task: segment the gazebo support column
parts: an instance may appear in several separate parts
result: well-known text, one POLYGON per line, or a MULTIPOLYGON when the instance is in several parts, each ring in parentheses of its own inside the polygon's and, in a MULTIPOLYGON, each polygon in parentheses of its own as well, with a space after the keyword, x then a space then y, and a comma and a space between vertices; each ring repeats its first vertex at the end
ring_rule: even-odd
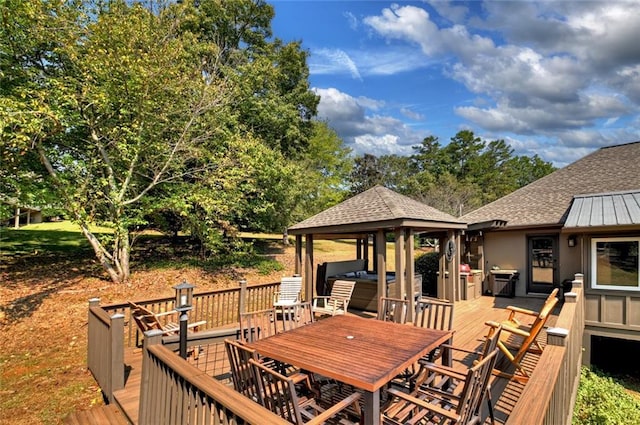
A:
POLYGON ((295 250, 295 266, 294 273, 302 276, 302 235, 296 235, 295 250))
POLYGON ((405 264, 403 252, 405 248, 405 242, 403 228, 395 228, 395 294, 389 294, 389 296, 399 298, 404 298, 405 294, 407 294, 405 268, 405 264))
POLYGON ((383 296, 386 296, 386 242, 384 230, 377 230, 376 237, 376 269, 378 277, 377 288, 377 299, 383 296))
POLYGON ((305 265, 304 280, 305 293, 304 300, 307 301, 311 301, 314 295, 313 280, 313 267, 314 263, 313 258, 313 235, 309 234, 305 234, 305 254, 304 267, 305 265))
POLYGON ((410 304, 407 320, 411 322, 413 321, 413 317, 415 310, 415 301, 417 296, 422 294, 416 294, 414 282, 415 278, 414 246, 414 233, 412 229, 404 229, 405 235, 405 260, 406 280, 408 284, 407 296, 410 304))

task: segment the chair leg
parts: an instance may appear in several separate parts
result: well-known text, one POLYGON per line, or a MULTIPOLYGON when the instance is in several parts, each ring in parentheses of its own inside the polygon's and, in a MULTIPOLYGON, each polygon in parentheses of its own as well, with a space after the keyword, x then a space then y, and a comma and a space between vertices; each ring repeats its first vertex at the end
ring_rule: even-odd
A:
POLYGON ((491 425, 495 425, 495 417, 493 408, 491 400, 491 395, 490 386, 488 386, 486 392, 487 390, 487 395, 486 395, 488 407, 489 414, 491 421, 491 425))

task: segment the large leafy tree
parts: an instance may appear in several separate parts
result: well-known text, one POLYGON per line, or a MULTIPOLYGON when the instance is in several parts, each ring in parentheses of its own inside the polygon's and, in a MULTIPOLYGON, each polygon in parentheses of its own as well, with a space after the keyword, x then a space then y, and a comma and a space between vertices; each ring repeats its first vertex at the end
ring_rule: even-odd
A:
POLYGON ((196 170, 189 164, 197 157, 204 140, 215 138, 216 113, 227 103, 225 82, 202 68, 200 57, 205 53, 216 56, 217 45, 199 43, 190 33, 178 33, 172 22, 181 15, 178 7, 171 15, 162 11, 154 13, 138 4, 130 5, 122 1, 80 4, 34 1, 24 5, 13 3, 5 5, 2 36, 3 72, 15 78, 14 84, 3 86, 3 139, 24 157, 19 166, 41 177, 60 201, 69 216, 79 224, 111 279, 116 282, 125 282, 129 276, 130 228, 142 221, 142 201, 161 186, 181 181, 185 175, 203 174, 210 163, 196 170), (115 232, 109 240, 102 240, 90 230, 93 223, 111 223, 115 232))
POLYGON ((229 112, 232 79, 222 65, 225 51, 220 45, 180 25, 194 17, 193 3, 160 5, 153 10, 123 1, 97 2, 9 1, 1 5, 0 58, 2 76, 0 112, 3 149, 2 186, 18 196, 34 193, 32 181, 40 185, 58 200, 71 218, 79 224, 113 282, 126 282, 129 276, 130 229, 144 222, 150 211, 170 210, 183 217, 197 210, 218 229, 231 228, 236 214, 230 211, 247 192, 257 192, 251 172, 282 163, 268 158, 269 148, 246 133, 241 138, 229 112), (91 224, 110 223, 115 231, 108 239, 102 239, 91 231, 91 224), (256 150, 248 155, 238 155, 240 146, 249 146, 256 150))

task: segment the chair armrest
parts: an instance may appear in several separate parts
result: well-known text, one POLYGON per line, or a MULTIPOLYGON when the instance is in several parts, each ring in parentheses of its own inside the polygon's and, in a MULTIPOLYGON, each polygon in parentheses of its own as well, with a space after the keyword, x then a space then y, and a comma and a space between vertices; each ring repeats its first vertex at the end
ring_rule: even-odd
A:
POLYGON ((516 318, 516 313, 524 314, 528 316, 534 317, 538 317, 538 312, 536 311, 528 310, 525 308, 516 307, 512 306, 508 306, 506 310, 509 310, 509 317, 506 321, 513 322, 519 326, 522 324, 516 318))
POLYGON ((419 361, 420 365, 425 369, 431 372, 435 373, 449 377, 459 379, 462 377, 463 380, 466 375, 450 367, 443 365, 439 365, 431 362, 423 361, 419 361))
POLYGON ((356 402, 361 398, 361 394, 356 392, 352 394, 346 398, 328 408, 312 419, 305 424, 309 425, 324 424, 330 418, 334 416, 339 412, 351 405, 358 406, 358 410, 360 409, 356 402))
POLYGON ((168 311, 157 313, 153 313, 154 316, 159 317, 170 315, 174 315, 179 313, 175 310, 170 310, 172 311, 168 311))
POLYGON ((462 352, 470 354, 474 354, 478 355, 482 354, 482 352, 477 350, 473 350, 467 349, 460 347, 453 346, 449 344, 442 344, 440 347, 443 349, 448 349, 454 351, 462 352))
POLYGON ((459 420, 461 418, 453 411, 447 410, 411 395, 405 393, 393 388, 389 388, 387 392, 403 400, 413 404, 417 406, 431 411, 455 421, 459 420))
POLYGON ((502 330, 514 334, 524 337, 526 337, 530 336, 530 332, 528 332, 518 328, 516 328, 508 324, 502 323, 503 324, 498 324, 495 322, 486 322, 486 324, 493 327, 502 326, 502 330))
POLYGON ((206 321, 196 321, 198 322, 194 322, 188 323, 188 326, 186 327, 191 328, 198 327, 206 324, 208 322, 206 321))
POLYGON ((318 300, 323 300, 325 305, 326 303, 326 301, 331 297, 327 296, 318 296, 313 299, 313 307, 317 307, 318 305, 318 300))

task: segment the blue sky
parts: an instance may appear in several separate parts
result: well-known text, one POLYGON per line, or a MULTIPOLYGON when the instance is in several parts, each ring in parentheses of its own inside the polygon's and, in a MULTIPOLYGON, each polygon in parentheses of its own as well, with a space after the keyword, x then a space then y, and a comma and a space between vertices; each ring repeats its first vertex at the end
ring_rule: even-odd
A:
POLYGON ((267 1, 276 9, 272 27, 274 36, 286 41, 300 41, 307 52, 311 86, 321 97, 319 117, 328 121, 354 153, 393 154, 406 155, 427 136, 434 135, 444 144, 460 130, 469 129, 485 140, 505 139, 518 155, 537 155, 561 168, 600 147, 640 140, 640 1, 478 1, 452 2, 433 0, 407 2, 373 1, 267 1))

